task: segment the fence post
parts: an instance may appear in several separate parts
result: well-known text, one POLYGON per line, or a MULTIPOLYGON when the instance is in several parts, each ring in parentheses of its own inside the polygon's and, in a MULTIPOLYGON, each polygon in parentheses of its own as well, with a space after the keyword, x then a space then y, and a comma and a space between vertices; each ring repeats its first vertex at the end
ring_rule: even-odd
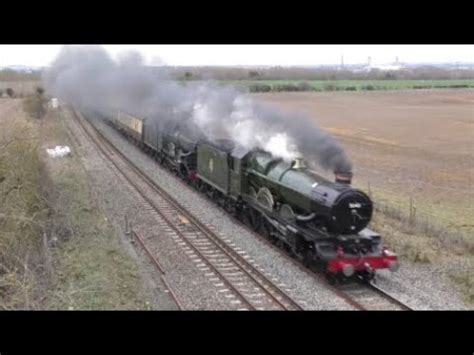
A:
POLYGON ((130 236, 129 225, 128 219, 126 214, 125 216, 125 233, 128 237, 129 234, 130 236))
POLYGON ((412 195, 410 195, 410 214, 409 221, 410 219, 410 224, 413 224, 413 204, 412 195))

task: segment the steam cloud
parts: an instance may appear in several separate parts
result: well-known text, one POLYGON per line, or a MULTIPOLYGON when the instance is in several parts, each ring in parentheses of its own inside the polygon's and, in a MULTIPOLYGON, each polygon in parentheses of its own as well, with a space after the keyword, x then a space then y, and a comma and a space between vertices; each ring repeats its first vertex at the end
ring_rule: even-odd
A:
POLYGON ((351 171, 351 164, 341 146, 329 135, 317 127, 311 117, 297 113, 283 113, 270 106, 255 101, 240 93, 233 87, 220 85, 211 81, 179 83, 174 80, 166 67, 148 67, 144 65, 141 55, 135 52, 126 52, 119 55, 117 60, 113 60, 102 47, 88 46, 86 47, 63 47, 52 66, 44 75, 45 88, 52 94, 81 108, 93 110, 112 115, 114 109, 121 109, 130 113, 144 117, 151 121, 161 130, 168 131, 179 127, 197 136, 202 135, 211 140, 220 139, 231 139, 239 146, 247 149, 260 148, 286 160, 302 157, 311 165, 342 172, 351 171))

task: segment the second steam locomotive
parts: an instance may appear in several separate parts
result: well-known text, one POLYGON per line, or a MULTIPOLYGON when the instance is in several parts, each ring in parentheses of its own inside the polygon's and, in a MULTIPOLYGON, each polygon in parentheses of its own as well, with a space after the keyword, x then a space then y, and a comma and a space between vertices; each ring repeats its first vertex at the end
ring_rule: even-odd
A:
POLYGON ((351 187, 352 173, 336 172, 335 182, 327 180, 306 167, 302 159, 287 162, 261 150, 248 150, 235 146, 232 141, 224 140, 191 139, 193 133, 177 128, 165 133, 157 129, 153 122, 118 110, 115 117, 108 117, 107 121, 166 167, 213 200, 234 216, 302 260, 305 265, 313 265, 323 270, 332 283, 356 276, 367 281, 373 278, 377 269, 398 270, 399 264, 397 256, 381 245, 381 236, 367 228, 372 216, 373 203, 365 193, 351 187))

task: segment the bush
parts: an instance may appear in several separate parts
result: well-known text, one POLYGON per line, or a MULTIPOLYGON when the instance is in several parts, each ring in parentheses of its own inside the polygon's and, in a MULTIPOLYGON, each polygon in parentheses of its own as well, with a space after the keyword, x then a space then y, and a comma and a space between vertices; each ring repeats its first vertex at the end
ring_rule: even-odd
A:
POLYGON ((14 96, 14 90, 10 88, 7 88, 6 91, 7 95, 11 98, 14 96))
POLYGON ((249 91, 252 92, 269 92, 272 90, 271 86, 270 86, 266 84, 253 84, 249 86, 249 91))
POLYGON ((312 85, 307 82, 302 82, 298 83, 298 90, 301 91, 312 91, 313 89, 312 85))
POLYGON ((274 87, 274 91, 282 92, 286 92, 299 91, 298 86, 294 84, 292 84, 288 83, 290 84, 286 84, 276 85, 274 87))
POLYGON ((370 85, 366 85, 361 87, 363 89, 361 90, 366 90, 370 91, 375 90, 375 87, 373 85, 369 84, 370 85))
POLYGON ((354 86, 348 86, 350 87, 345 87, 345 90, 348 91, 355 91, 358 89, 354 86))
POLYGON ((336 91, 337 89, 336 85, 331 83, 330 83, 323 85, 324 91, 336 91))
POLYGON ((41 193, 41 170, 37 142, 33 125, 26 121, 21 112, 12 112, 11 120, 3 120, 0 137, 0 194, 1 198, 0 209, 1 230, 0 237, 0 309, 22 309, 34 307, 31 302, 32 290, 37 290, 36 275, 33 260, 39 260, 42 241, 43 217, 46 212, 41 193))
POLYGON ((36 90, 37 94, 39 95, 43 95, 44 91, 45 90, 41 87, 37 87, 36 90))
POLYGON ((26 97, 23 101, 23 106, 24 110, 30 117, 35 118, 41 118, 45 115, 46 111, 46 107, 47 99, 41 95, 33 95, 26 97))
POLYGON ((248 75, 250 76, 248 77, 252 79, 260 77, 260 73, 257 71, 249 71, 248 75))

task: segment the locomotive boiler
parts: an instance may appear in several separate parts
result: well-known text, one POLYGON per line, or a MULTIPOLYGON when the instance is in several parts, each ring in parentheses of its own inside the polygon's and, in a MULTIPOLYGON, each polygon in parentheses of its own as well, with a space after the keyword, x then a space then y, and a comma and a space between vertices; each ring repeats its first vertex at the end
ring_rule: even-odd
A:
POLYGON ((271 198, 285 207, 285 213, 295 219, 300 225, 304 225, 308 228, 319 229, 336 234, 351 234, 359 232, 369 224, 372 214, 372 202, 366 194, 359 190, 353 189, 350 185, 352 173, 336 173, 336 183, 327 180, 308 169, 301 158, 296 159, 292 162, 286 162, 281 159, 275 158, 270 154, 265 152, 254 152, 249 158, 249 165, 247 169, 249 182, 256 191, 266 189, 268 205, 272 203, 271 198))

